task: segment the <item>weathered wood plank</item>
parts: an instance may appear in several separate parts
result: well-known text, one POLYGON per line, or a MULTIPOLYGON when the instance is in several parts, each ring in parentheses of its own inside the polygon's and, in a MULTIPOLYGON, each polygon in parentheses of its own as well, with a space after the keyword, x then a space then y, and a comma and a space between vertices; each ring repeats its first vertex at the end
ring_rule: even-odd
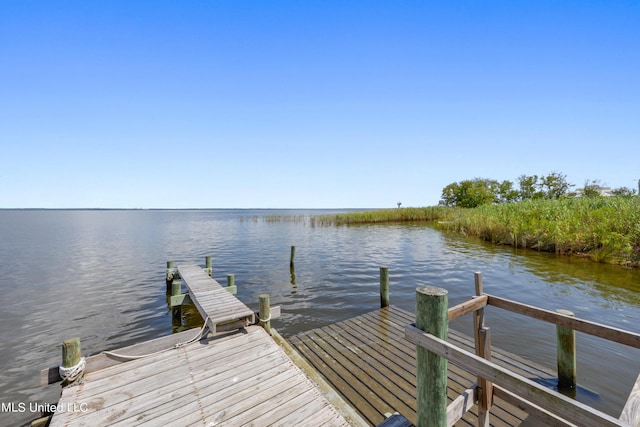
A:
POLYGON ((471 313, 484 307, 487 305, 488 297, 485 295, 483 295, 464 302, 448 309, 448 320, 450 321, 469 313, 471 313))
POLYGON ((429 351, 444 357, 445 356, 454 362, 467 366, 476 373, 515 392, 535 404, 548 408, 555 413, 561 413, 566 419, 579 425, 602 426, 623 426, 621 422, 610 416, 544 387, 528 379, 513 373, 491 362, 486 361, 476 355, 460 349, 438 338, 423 332, 409 324, 405 330, 407 338, 429 351))
MULTIPOLYGON (((415 317, 410 313, 395 307, 390 307, 390 309, 371 312, 357 318, 364 320, 358 323, 364 328, 367 324, 377 322, 388 329, 384 336, 395 348, 402 349, 413 359, 412 375, 415 375, 415 345, 404 338, 404 326, 415 321, 415 317)), ((447 391, 450 401, 456 398, 477 379, 453 364, 449 364, 449 387, 447 391)), ((509 405, 501 405, 493 408, 493 418, 497 425, 519 425, 526 416, 521 410, 509 405)), ((469 337, 461 334, 454 330, 449 330, 449 341, 473 352, 473 343, 469 337)), ((475 425, 475 418, 477 414, 477 407, 473 407, 458 424, 463 423, 470 425, 475 425)), ((412 389, 415 390, 415 381, 412 389)), ((407 417, 412 414, 403 414, 407 417)))
POLYGON ((640 348, 640 334, 635 333, 570 316, 543 309, 491 295, 485 294, 489 297, 488 304, 523 315, 579 331, 588 334, 637 348, 640 348))
POLYGON ((282 420, 318 419, 318 425, 348 426, 344 420, 262 328, 251 326, 245 332, 216 337, 187 345, 172 353, 170 359, 153 360, 150 364, 143 358, 86 375, 85 384, 63 390, 60 402, 86 402, 89 406, 89 412, 57 413, 50 424, 54 427, 66 425, 83 426, 167 425, 202 425, 222 423, 242 425, 258 420, 259 425, 276 424, 282 420))
MULTIPOLYGON (((357 317, 326 326, 318 329, 331 337, 334 346, 343 346, 342 354, 351 353, 354 357, 343 357, 341 362, 348 363, 342 368, 351 370, 355 360, 368 375, 390 376, 389 380, 399 387, 404 387, 409 394, 415 393, 415 345, 404 338, 404 326, 414 321, 412 314, 391 306, 391 307, 366 313, 357 317), (386 367, 379 370, 373 369, 370 365, 386 367)), ((365 418, 366 409, 362 409, 359 405, 371 405, 353 386, 350 381, 342 381, 334 370, 336 365, 343 366, 330 352, 309 355, 308 348, 318 344, 313 341, 319 337, 318 330, 312 330, 290 338, 291 343, 326 379, 335 389, 339 390, 344 400, 349 402, 365 418)), ((475 382, 475 376, 459 368, 453 364, 449 364, 448 402, 452 402, 462 394, 475 382)), ((495 426, 508 426, 519 425, 527 415, 517 407, 499 402, 492 410, 492 419, 495 426)), ((477 415, 477 407, 472 407, 456 425, 475 426, 477 415)), ((469 337, 450 330, 450 340, 460 343, 473 352, 473 344, 469 337)), ((409 413, 402 413, 407 419, 415 421, 415 409, 409 413)), ((410 407, 415 405, 415 396, 403 403, 410 407)), ((398 410, 381 411, 375 409, 376 414, 398 410)), ((369 425, 377 424, 368 419, 369 425)), ((384 415, 379 415, 381 423, 384 415)), ((365 383, 370 380, 362 379, 365 383)))
POLYGON ((181 265, 176 268, 182 280, 189 291, 191 300, 203 319, 208 319, 208 325, 213 334, 219 332, 217 326, 220 323, 228 322, 236 320, 247 320, 243 326, 255 322, 255 317, 254 312, 232 295, 214 279, 208 276, 206 272, 196 265, 181 265))
POLYGON ((621 421, 625 422, 634 427, 640 427, 640 375, 639 375, 631 391, 627 401, 622 411, 620 418, 621 421))
MULTIPOLYGON (((118 353, 135 356, 153 353, 158 351, 172 349, 179 343, 188 341, 196 335, 197 331, 191 330, 182 332, 136 344, 111 351, 118 353)), ((90 373, 129 361, 102 353, 92 356, 86 357, 86 362, 85 373, 90 373)), ((61 381, 58 371, 58 366, 43 369, 40 374, 40 384, 43 386, 61 381)))

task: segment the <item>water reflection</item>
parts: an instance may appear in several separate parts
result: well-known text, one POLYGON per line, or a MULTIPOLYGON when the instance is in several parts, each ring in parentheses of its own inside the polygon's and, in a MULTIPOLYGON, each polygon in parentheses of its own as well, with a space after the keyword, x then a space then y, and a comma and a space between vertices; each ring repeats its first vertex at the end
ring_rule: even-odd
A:
MULTIPOLYGON (((497 246, 444 233, 422 224, 396 224, 349 227, 311 227, 307 221, 288 222, 264 221, 264 216, 278 211, 205 210, 201 211, 0 211, 0 296, 3 309, 0 313, 0 362, 6 375, 0 376, 1 401, 55 401, 60 391, 56 386, 42 389, 37 385, 37 371, 59 363, 61 341, 71 336, 80 336, 85 354, 121 347, 192 326, 201 326, 202 320, 193 306, 183 306, 179 325, 166 305, 165 262, 204 264, 204 255, 213 255, 213 277, 222 284, 228 274, 234 274, 238 298, 257 311, 259 293, 270 293, 272 305, 282 306, 282 317, 271 322, 285 336, 362 314, 379 306, 379 266, 389 266, 391 304, 414 312, 416 286, 427 284, 448 288, 451 306, 467 300, 474 292, 473 273, 481 270, 486 292, 552 310, 563 308, 592 321, 640 332, 640 271, 591 263, 584 260, 497 246), (295 266, 290 265, 290 245, 296 245, 295 266)), ((623 346, 578 334, 578 379, 581 389, 593 391, 595 405, 617 416, 640 369, 640 354, 623 346)), ((486 314, 495 345, 553 368, 555 361, 555 327, 489 307, 486 314)), ((17 424, 26 417, 0 413, 0 425, 17 424)), ((468 334, 471 330, 470 319, 464 318, 451 326, 468 334)), ((308 215, 309 211, 286 211, 285 214, 308 215)), ((578 388, 578 399, 591 399, 578 388)))

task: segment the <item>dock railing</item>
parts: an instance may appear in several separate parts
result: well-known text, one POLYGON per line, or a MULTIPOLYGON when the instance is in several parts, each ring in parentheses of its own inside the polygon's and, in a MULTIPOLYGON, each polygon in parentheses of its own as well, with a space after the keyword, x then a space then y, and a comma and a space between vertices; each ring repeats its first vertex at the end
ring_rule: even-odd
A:
MULTIPOLYGON (((416 291, 416 324, 406 325, 405 338, 417 345, 417 427, 432 426, 452 426, 470 409, 477 403, 478 407, 478 426, 490 426, 490 414, 493 398, 498 397, 523 409, 531 415, 552 426, 631 426, 636 427, 640 425, 640 380, 639 376, 619 419, 615 418, 491 362, 490 328, 485 325, 484 308, 489 305, 558 325, 559 335, 578 331, 640 349, 640 334, 635 333, 577 318, 570 315, 539 308, 484 293, 481 274, 475 273, 475 295, 470 301, 448 308, 447 290, 430 286, 419 287, 416 291), (464 350, 446 341, 449 321, 473 312, 474 322, 475 354, 464 350), (477 376, 478 380, 448 406, 446 396, 448 360, 477 376)), ((575 370, 571 370, 571 360, 575 361, 575 344, 566 346, 558 338, 558 342, 565 350, 573 348, 574 354, 559 356, 559 372, 572 371, 575 380, 575 370), (561 359, 568 359, 569 369, 561 359)))

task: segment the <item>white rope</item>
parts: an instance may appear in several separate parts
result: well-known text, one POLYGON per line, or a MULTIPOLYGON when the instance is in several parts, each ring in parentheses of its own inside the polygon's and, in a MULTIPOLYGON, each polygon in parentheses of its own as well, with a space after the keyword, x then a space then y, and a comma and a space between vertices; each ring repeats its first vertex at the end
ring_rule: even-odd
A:
POLYGON ((265 323, 270 321, 271 319, 271 313, 269 313, 269 315, 267 319, 263 319, 258 316, 259 323, 260 322, 265 323))
POLYGON ((201 339, 205 334, 208 329, 208 324, 209 316, 205 320, 204 325, 194 337, 187 341, 177 343, 172 347, 165 349, 152 353, 141 355, 125 355, 113 352, 107 351, 103 351, 102 354, 108 355, 114 357, 127 360, 134 360, 143 358, 159 354, 166 352, 170 350, 177 349, 184 346, 192 343, 201 339))
POLYGON ((86 365, 86 361, 84 357, 81 357, 79 362, 75 365, 70 367, 65 367, 61 365, 58 367, 59 371, 59 374, 63 381, 67 380, 69 382, 74 382, 77 378, 81 377, 84 372, 86 365))

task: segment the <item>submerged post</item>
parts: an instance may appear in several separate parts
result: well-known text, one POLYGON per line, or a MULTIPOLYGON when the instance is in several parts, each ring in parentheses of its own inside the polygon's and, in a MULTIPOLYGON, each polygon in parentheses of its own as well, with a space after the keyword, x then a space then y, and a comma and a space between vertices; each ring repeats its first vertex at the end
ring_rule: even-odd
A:
MULTIPOLYGON (((180 327, 182 324, 182 317, 181 304, 172 307, 172 322, 173 326, 180 327)), ((182 283, 180 281, 172 282, 171 296, 177 296, 182 294, 181 287, 182 283)))
MULTIPOLYGON (((575 389, 577 377, 576 370, 576 337, 575 330, 563 326, 557 325, 557 355, 558 377, 558 389, 575 389)), ((558 308, 557 313, 569 316, 575 316, 573 312, 558 308)))
POLYGON ((205 270, 207 274, 211 277, 212 275, 212 257, 213 256, 209 255, 205 257, 205 270))
POLYGON ((389 307, 389 271, 388 267, 380 267, 380 300, 381 308, 389 307))
MULTIPOLYGON (((417 345, 417 427, 445 427, 447 420, 447 378, 448 360, 433 353, 417 345)), ((447 341, 448 329, 448 290, 431 286, 421 286, 416 289, 416 328, 447 341)))
POLYGON ((294 264, 295 254, 296 247, 295 246, 291 246, 290 259, 290 268, 294 268, 294 264))
POLYGON ((84 374, 84 370, 83 361, 81 353, 81 349, 80 338, 76 337, 64 341, 62 344, 62 362, 60 372, 61 377, 63 378, 62 387, 78 383, 82 381, 84 374))
POLYGON ((265 330, 271 336, 270 321, 271 317, 270 308, 270 296, 267 294, 260 294, 259 297, 259 323, 265 330))
POLYGON ((168 294, 171 290, 171 284, 174 278, 174 261, 167 261, 166 266, 166 290, 168 294))

